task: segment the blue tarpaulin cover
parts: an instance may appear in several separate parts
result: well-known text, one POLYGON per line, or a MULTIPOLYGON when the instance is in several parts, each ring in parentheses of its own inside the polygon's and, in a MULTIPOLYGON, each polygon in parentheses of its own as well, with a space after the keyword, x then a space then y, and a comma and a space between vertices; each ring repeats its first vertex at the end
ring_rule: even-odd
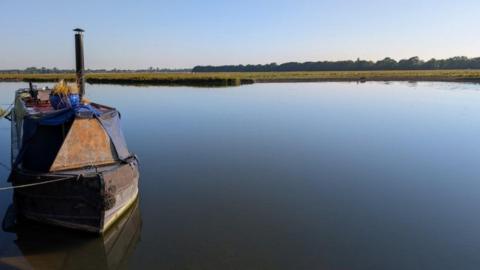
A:
MULTIPOLYGON (((117 110, 112 108, 106 112, 98 109, 91 105, 80 105, 73 108, 67 108, 40 115, 26 113, 24 108, 19 108, 18 105, 22 106, 20 102, 16 102, 15 115, 16 124, 21 126, 20 133, 16 132, 17 138, 15 138, 19 147, 18 155, 11 158, 14 158, 13 166, 17 166, 21 163, 26 150, 30 141, 36 133, 38 126, 57 126, 71 121, 75 118, 96 118, 109 136, 117 153, 118 158, 123 161, 131 156, 131 154, 128 150, 124 136, 120 126, 120 115, 117 110)), ((19 131, 18 126, 15 131, 19 131)))

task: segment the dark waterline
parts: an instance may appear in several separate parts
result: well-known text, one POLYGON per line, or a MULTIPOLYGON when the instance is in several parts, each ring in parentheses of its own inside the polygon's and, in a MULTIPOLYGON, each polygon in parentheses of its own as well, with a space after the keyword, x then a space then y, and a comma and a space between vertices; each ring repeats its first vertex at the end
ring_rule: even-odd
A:
MULTIPOLYGON (((309 83, 257 84, 231 88, 143 87, 104 85, 87 85, 87 96, 93 100, 117 107, 122 112, 122 124, 130 149, 140 157, 141 172, 139 208, 127 223, 125 231, 110 238, 95 238, 41 226, 24 227, 17 233, 0 232, 0 268, 29 265, 37 269, 131 268, 136 269, 478 269, 480 265, 480 217, 477 210, 480 200, 480 86, 473 84, 438 83, 388 83, 370 82, 365 84, 345 83, 309 83), (110 239, 119 239, 112 246, 110 239)), ((10 122, 0 120, 0 162, 8 164, 10 153, 10 122)), ((22 83, 0 83, 0 104, 11 103, 15 89, 26 85, 22 83)), ((1 192, 0 197, 0 219, 11 202, 11 193, 1 192)), ((0 167, 0 186, 4 186, 8 172, 0 167)))

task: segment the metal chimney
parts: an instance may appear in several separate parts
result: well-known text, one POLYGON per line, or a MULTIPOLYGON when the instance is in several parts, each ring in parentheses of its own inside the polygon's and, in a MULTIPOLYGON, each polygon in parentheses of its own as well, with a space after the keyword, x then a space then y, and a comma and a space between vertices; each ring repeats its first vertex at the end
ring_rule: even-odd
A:
POLYGON ((78 84, 80 99, 84 96, 85 92, 85 88, 84 67, 84 62, 83 41, 83 34, 84 30, 77 28, 72 31, 75 31, 75 43, 76 65, 76 72, 77 86, 78 84))

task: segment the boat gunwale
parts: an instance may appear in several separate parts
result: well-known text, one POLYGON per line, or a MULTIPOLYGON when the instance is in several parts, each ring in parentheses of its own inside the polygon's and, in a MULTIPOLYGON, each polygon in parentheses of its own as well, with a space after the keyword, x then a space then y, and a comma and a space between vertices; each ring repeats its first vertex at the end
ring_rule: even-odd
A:
POLYGON ((23 168, 20 165, 15 168, 12 168, 12 171, 28 176, 37 177, 65 177, 72 176, 70 177, 85 176, 99 174, 105 172, 113 171, 119 167, 125 164, 131 164, 136 161, 138 167, 138 160, 134 154, 130 158, 124 161, 120 160, 110 164, 97 166, 88 166, 65 170, 64 171, 46 172, 40 172, 23 168))

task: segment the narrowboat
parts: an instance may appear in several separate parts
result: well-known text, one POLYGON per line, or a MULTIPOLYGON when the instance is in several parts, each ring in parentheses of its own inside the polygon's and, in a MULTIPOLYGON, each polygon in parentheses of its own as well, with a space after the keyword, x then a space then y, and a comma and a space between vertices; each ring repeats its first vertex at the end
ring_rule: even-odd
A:
POLYGON ((14 189, 13 198, 15 211, 18 217, 59 226, 102 234, 131 206, 138 196, 139 169, 136 156, 129 151, 120 125, 120 114, 115 108, 88 101, 84 98, 85 88, 83 53, 83 30, 75 29, 76 66, 78 93, 59 97, 54 94, 54 89, 46 88, 38 89, 30 83, 30 87, 16 91, 13 109, 10 114, 11 126, 11 155, 12 169, 9 179, 14 189))

